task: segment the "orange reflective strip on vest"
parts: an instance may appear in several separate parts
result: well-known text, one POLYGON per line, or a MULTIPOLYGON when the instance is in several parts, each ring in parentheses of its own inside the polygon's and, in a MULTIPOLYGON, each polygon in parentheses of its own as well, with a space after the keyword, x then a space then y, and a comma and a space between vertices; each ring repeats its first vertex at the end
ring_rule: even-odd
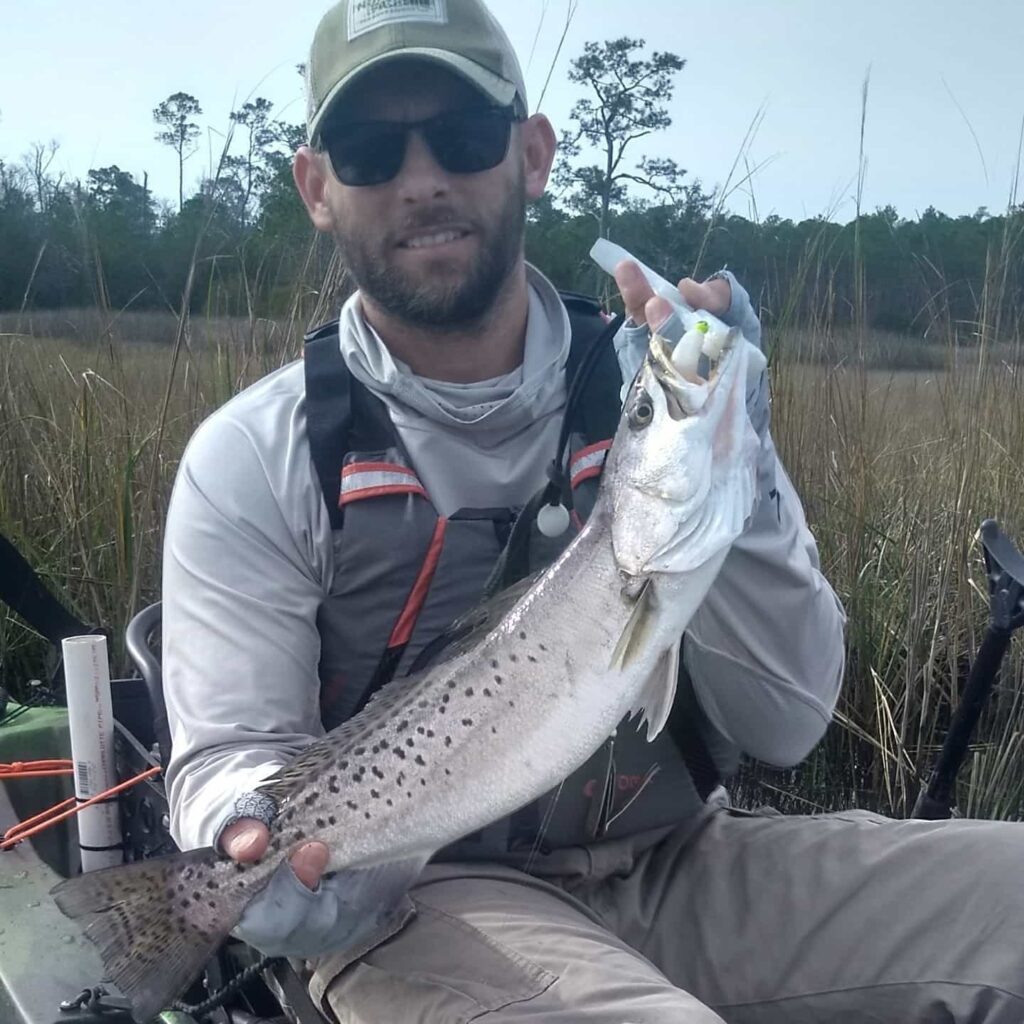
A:
POLYGON ((574 489, 583 481, 599 475, 602 471, 606 455, 612 444, 612 440, 608 439, 582 448, 573 455, 569 462, 571 485, 574 489))
POLYGON ((394 463, 380 462, 353 462, 342 469, 339 505, 343 506, 353 501, 395 494, 415 494, 427 498, 427 492, 412 469, 394 463))

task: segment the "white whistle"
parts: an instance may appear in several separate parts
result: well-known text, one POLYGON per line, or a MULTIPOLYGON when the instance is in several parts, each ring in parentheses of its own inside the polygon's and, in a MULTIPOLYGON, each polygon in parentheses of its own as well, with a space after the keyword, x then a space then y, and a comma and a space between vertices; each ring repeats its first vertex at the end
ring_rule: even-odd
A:
POLYGON ((556 505, 544 504, 537 514, 536 521, 539 531, 545 536, 551 538, 561 536, 568 529, 570 522, 570 516, 566 507, 560 503, 556 505))

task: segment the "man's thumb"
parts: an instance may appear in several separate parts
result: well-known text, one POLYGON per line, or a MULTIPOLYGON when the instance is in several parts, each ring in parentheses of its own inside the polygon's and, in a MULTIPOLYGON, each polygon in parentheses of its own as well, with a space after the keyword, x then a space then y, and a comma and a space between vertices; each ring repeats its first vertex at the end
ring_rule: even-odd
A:
POLYGON ((263 823, 249 819, 243 819, 225 828, 221 838, 221 847, 231 859, 242 862, 253 861, 260 857, 266 849, 269 839, 269 831, 263 823))

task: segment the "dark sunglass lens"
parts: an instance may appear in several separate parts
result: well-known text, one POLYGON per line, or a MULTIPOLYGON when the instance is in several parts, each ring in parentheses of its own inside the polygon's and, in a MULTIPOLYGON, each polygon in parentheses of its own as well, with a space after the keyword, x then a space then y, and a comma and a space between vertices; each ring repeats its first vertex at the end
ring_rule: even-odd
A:
POLYGON ((402 126, 381 124, 340 126, 326 145, 335 174, 342 183, 349 186, 365 186, 381 184, 393 178, 400 169, 405 153, 405 130, 402 126))
POLYGON ((490 169, 501 163, 507 152, 510 135, 510 117, 499 111, 468 111, 443 115, 424 125, 424 135, 435 157, 444 169, 452 173, 474 173, 490 169))

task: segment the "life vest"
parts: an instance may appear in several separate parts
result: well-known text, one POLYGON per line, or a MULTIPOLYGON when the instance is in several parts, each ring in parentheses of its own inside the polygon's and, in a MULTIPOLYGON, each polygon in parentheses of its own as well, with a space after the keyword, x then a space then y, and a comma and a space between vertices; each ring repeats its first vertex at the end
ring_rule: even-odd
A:
MULTIPOLYGON (((319 609, 321 715, 328 730, 358 712, 373 693, 395 676, 406 674, 426 647, 477 604, 523 510, 518 508, 464 508, 447 517, 439 515, 408 457, 382 401, 351 375, 340 352, 336 319, 306 334, 304 355, 307 429, 314 463, 332 525, 335 571, 329 594, 319 609)), ((670 725, 652 744, 634 721, 624 721, 610 740, 554 792, 443 852, 448 858, 491 859, 524 849, 563 847, 669 824, 689 815, 734 764, 735 750, 708 725, 684 669, 670 725)), ((620 416, 621 373, 598 305, 583 296, 561 293, 573 331, 566 378, 571 382, 586 360, 578 398, 570 403, 568 478, 576 526, 586 519, 596 498, 603 463, 620 416), (602 339, 607 343, 586 358, 587 350, 602 339)), ((517 577, 550 564, 572 539, 574 527, 558 538, 545 537, 531 521, 518 527, 517 577)))

